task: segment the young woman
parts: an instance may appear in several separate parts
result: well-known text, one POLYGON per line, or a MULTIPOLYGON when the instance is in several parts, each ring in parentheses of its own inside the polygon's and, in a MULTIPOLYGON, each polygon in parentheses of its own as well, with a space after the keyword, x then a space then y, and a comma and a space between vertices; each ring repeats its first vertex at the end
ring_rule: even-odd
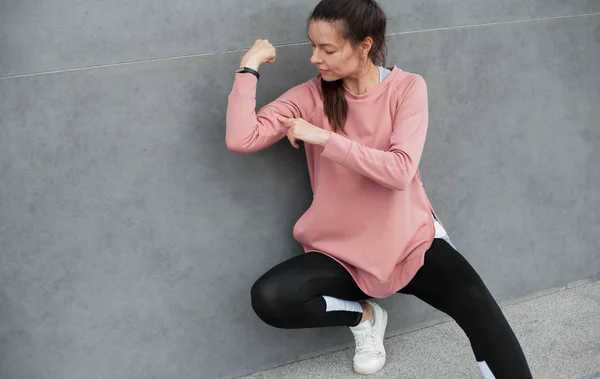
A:
POLYGON ((498 305, 476 272, 454 247, 436 216, 422 186, 418 166, 424 147, 428 123, 428 99, 426 83, 421 76, 398 68, 378 66, 385 61, 386 16, 375 0, 322 0, 308 18, 308 32, 313 48, 310 60, 319 70, 320 76, 292 88, 256 113, 256 90, 261 64, 275 62, 277 52, 267 40, 258 40, 243 57, 229 97, 226 126, 226 144, 231 151, 242 153, 257 152, 286 137, 295 149, 303 141, 314 197, 313 203, 294 226, 293 237, 303 246, 305 253, 278 264, 258 279, 251 289, 253 311, 267 324, 280 328, 349 327, 355 338, 354 370, 361 374, 375 373, 384 366, 386 355, 383 342, 387 321, 387 312, 372 300, 400 293, 413 295, 452 317, 468 337, 484 378, 511 379, 531 378, 530 370, 518 341, 498 305))

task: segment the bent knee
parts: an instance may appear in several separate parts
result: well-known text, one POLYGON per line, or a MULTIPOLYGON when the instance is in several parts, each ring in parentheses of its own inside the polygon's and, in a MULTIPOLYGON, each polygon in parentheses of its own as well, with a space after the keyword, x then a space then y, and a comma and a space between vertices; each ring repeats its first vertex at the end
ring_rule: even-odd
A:
POLYGON ((259 318, 266 323, 272 326, 277 326, 280 324, 280 320, 284 317, 283 313, 284 309, 284 304, 286 300, 285 295, 281 289, 281 285, 274 280, 270 279, 267 277, 262 277, 254 283, 251 289, 251 304, 254 311, 259 318))

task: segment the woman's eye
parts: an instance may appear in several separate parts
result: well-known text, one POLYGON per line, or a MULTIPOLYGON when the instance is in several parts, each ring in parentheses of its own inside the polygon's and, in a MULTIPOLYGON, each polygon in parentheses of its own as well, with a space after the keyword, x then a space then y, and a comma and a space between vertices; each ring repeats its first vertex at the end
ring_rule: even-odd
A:
POLYGON ((326 54, 330 55, 336 52, 327 52, 326 50, 326 54))

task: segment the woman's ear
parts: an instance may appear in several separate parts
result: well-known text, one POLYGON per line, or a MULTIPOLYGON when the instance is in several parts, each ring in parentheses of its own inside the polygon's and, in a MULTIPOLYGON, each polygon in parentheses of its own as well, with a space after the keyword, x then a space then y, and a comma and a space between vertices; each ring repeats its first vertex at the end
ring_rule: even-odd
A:
POLYGON ((368 56, 373 44, 373 40, 371 37, 367 37, 362 41, 361 46, 361 54, 363 58, 367 57, 368 56))

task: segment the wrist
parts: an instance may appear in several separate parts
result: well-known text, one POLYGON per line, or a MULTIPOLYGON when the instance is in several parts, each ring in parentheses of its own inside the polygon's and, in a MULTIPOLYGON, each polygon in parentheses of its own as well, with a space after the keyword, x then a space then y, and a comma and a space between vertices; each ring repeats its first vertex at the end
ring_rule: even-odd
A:
POLYGON ((241 62, 240 63, 240 68, 248 67, 256 71, 258 71, 259 67, 260 67, 260 63, 256 60, 249 58, 243 58, 241 62))

